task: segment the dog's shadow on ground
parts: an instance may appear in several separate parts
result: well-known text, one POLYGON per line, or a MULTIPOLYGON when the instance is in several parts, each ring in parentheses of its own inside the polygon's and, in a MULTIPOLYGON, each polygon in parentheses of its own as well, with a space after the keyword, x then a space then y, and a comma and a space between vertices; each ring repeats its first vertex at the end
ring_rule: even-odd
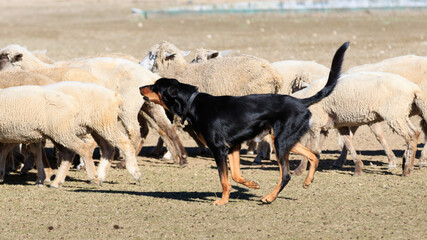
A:
MULTIPOLYGON (((167 192, 161 191, 144 192, 134 191, 108 190, 107 190, 80 188, 71 190, 71 191, 76 192, 103 193, 101 194, 123 194, 139 196, 143 196, 155 198, 168 199, 185 201, 190 202, 211 202, 216 199, 220 198, 222 194, 221 192, 202 192, 170 191, 167 192)), ((252 201, 258 201, 261 197, 249 192, 249 189, 243 187, 237 186, 233 186, 230 195, 230 200, 231 202, 237 199, 241 200, 252 201)), ((295 201, 296 199, 285 197, 280 197, 278 198, 295 201)))

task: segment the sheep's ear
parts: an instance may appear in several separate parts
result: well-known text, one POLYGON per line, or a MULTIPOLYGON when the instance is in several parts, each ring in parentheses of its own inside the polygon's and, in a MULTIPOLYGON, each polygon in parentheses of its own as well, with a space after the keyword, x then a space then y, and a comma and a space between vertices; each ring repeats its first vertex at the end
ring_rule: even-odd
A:
POLYGON ((176 54, 177 53, 166 53, 166 57, 165 60, 173 60, 175 58, 176 54))
POLYGON ((208 55, 207 59, 209 60, 212 59, 217 58, 219 56, 219 52, 215 52, 213 53, 208 55))
POLYGON ((182 53, 184 57, 190 54, 191 51, 182 51, 182 53))
POLYGON ((303 88, 305 88, 309 87, 309 84, 307 82, 303 81, 301 84, 302 89, 303 88))
POLYGON ((14 56, 12 60, 12 62, 15 62, 22 61, 23 54, 18 54, 14 56))

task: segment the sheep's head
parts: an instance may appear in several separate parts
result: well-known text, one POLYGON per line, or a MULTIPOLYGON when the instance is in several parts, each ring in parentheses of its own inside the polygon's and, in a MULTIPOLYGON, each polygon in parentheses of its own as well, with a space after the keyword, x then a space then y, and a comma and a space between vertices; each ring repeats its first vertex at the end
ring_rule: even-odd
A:
POLYGON ((24 47, 17 45, 10 45, 0 50, 0 70, 6 70, 16 68, 21 68, 21 64, 25 53, 27 51, 24 47))
POLYGON ((223 57, 230 53, 232 51, 230 50, 218 51, 214 50, 202 49, 198 49, 196 52, 195 56, 191 63, 204 63, 208 61, 209 60, 223 57))
POLYGON ((293 93, 303 89, 309 86, 310 80, 310 73, 308 72, 301 72, 303 73, 296 74, 291 86, 291 93, 293 93))
POLYGON ((159 73, 162 68, 166 68, 170 65, 175 61, 185 61, 184 57, 188 55, 190 51, 182 51, 172 44, 168 42, 164 41, 159 44, 154 45, 149 51, 147 56, 139 63, 149 70, 155 73, 159 73))

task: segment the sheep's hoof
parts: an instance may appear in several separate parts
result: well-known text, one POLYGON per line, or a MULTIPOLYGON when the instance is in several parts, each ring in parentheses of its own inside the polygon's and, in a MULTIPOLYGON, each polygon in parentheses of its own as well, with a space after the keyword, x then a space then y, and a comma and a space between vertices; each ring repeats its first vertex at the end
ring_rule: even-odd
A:
POLYGON ((92 184, 99 185, 99 179, 96 178, 96 179, 89 180, 89 183, 92 184))
POLYGON ((419 167, 427 167, 427 161, 421 161, 423 162, 419 161, 418 164, 419 167))
POLYGON ((35 186, 41 188, 46 186, 42 183, 36 183, 35 186))
POLYGON ((353 175, 353 177, 358 177, 362 175, 362 171, 355 171, 353 175))
POLYGON ((294 170, 294 175, 298 176, 302 175, 302 174, 304 170, 302 170, 299 168, 298 168, 294 170))
POLYGON ((395 164, 389 164, 388 166, 388 170, 392 170, 397 168, 397 165, 395 164))

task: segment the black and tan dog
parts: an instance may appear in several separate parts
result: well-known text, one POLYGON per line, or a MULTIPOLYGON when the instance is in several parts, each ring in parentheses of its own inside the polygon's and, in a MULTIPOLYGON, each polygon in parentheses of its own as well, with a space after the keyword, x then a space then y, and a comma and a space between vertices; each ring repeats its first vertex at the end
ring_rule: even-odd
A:
POLYGON ((298 99, 287 95, 265 94, 250 95, 238 97, 228 96, 214 96, 204 93, 198 92, 197 87, 181 83, 177 80, 164 78, 157 80, 155 84, 141 87, 140 90, 145 99, 161 105, 167 110, 181 117, 182 121, 187 120, 202 142, 206 144, 212 152, 217 165, 223 190, 222 198, 214 201, 214 204, 224 204, 228 202, 231 186, 229 179, 227 163, 227 157, 229 158, 232 177, 237 182, 252 188, 260 188, 257 184, 242 177, 240 173, 240 159, 239 155, 240 145, 243 141, 253 138, 267 131, 271 131, 280 172, 279 183, 271 193, 261 199, 263 203, 272 203, 281 191, 290 180, 289 153, 293 152, 307 157, 310 161, 310 169, 303 185, 306 189, 312 181, 318 162, 316 155, 299 143, 299 139, 309 130, 309 122, 311 115, 308 107, 330 94, 333 90, 339 78, 344 55, 350 43, 346 42, 337 50, 333 59, 328 81, 324 88, 310 98, 298 99))

